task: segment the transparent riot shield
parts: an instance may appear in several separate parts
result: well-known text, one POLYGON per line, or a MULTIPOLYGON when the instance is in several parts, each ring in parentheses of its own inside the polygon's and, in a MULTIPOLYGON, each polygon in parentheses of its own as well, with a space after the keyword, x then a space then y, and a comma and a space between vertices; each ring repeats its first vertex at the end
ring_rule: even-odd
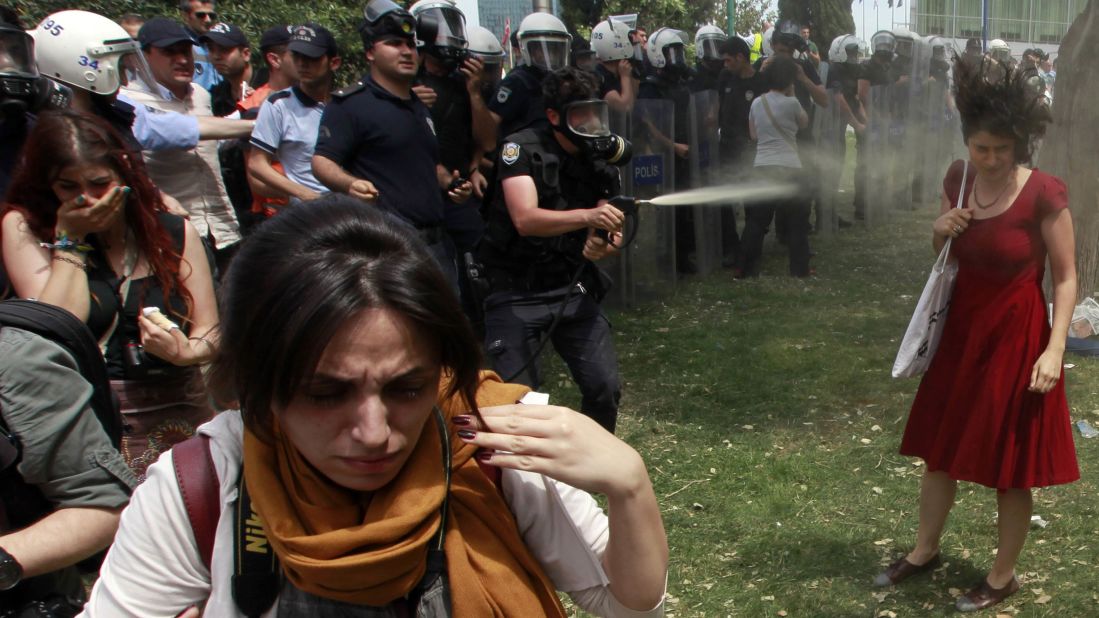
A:
POLYGON ((838 230, 838 218, 837 205, 841 202, 838 193, 844 169, 846 150, 846 132, 847 124, 843 96, 838 88, 829 89, 830 102, 827 108, 816 107, 813 119, 814 146, 811 155, 816 158, 813 167, 819 176, 819 191, 816 206, 815 228, 823 236, 829 236, 838 230))
MULTIPOLYGON (((688 155, 690 167, 691 189, 719 185, 719 114, 720 110, 718 93, 712 89, 691 94, 690 102, 688 136, 688 155)), ((722 206, 694 206, 694 224, 696 255, 696 263, 699 273, 706 274, 720 268, 722 263, 722 233, 721 220, 722 206)))
MULTIPOLYGON (((630 247, 622 251, 601 260, 596 265, 612 278, 613 284, 610 291, 603 301, 605 305, 620 308, 632 306, 635 302, 629 282, 628 269, 630 247)), ((610 120, 611 132, 628 140, 633 143, 631 114, 610 110, 610 120)), ((619 168, 622 186, 620 194, 629 196, 633 194, 633 178, 630 162, 619 168)))
MULTIPOLYGON (((669 207, 641 206, 634 220, 628 222, 627 235, 634 235, 626 257, 626 275, 624 283, 630 288, 627 293, 631 303, 663 298, 674 292, 676 279, 675 248, 676 235, 674 209, 669 207)), ((631 118, 632 124, 630 132, 634 149, 633 157, 626 170, 634 197, 645 199, 673 192, 675 184, 674 139, 674 105, 673 101, 645 99, 636 101, 631 118)))
POLYGON ((926 112, 924 139, 922 144, 923 156, 921 168, 922 172, 924 202, 931 202, 939 195, 942 178, 951 161, 952 141, 958 138, 950 121, 950 113, 948 84, 945 80, 931 79, 924 90, 924 105, 926 112))
POLYGON ((864 216, 868 226, 888 221, 891 202, 884 196, 891 195, 890 172, 890 132, 892 125, 892 101, 893 87, 883 85, 870 87, 870 105, 868 111, 868 126, 864 137, 863 152, 864 170, 861 174, 864 186, 862 190, 865 202, 864 216))
POLYGON ((924 163, 927 158, 927 154, 933 150, 929 143, 938 140, 929 135, 928 128, 929 119, 932 113, 932 103, 929 98, 930 82, 931 47, 925 40, 917 38, 915 42, 909 86, 909 115, 905 129, 905 161, 907 172, 906 177, 907 183, 904 187, 913 208, 925 206, 938 192, 929 195, 927 191, 927 179, 924 163))

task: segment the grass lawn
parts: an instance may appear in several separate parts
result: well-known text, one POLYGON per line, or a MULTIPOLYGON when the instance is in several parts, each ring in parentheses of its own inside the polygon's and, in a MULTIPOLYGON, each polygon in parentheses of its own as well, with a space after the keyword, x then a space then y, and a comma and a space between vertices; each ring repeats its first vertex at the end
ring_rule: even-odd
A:
MULTIPOLYGON (((953 597, 980 579, 992 563, 995 541, 995 491, 963 483, 942 543, 946 568, 895 589, 874 589, 869 582, 882 567, 913 544, 921 463, 896 453, 918 380, 892 380, 890 371, 897 346, 933 260, 928 234, 936 209, 930 205, 917 212, 894 212, 891 222, 869 229, 855 227, 829 239, 812 238, 818 277, 799 281, 786 276, 786 250, 768 241, 762 279, 735 282, 727 271, 688 280, 666 301, 612 314, 624 388, 618 433, 645 456, 661 504, 671 547, 668 614, 676 616, 801 616, 826 617, 954 615, 953 597)), ((1024 588, 997 612, 1020 616, 1099 617, 1099 519, 1095 518, 1099 439, 1084 440, 1074 429, 1083 480, 1074 484, 1035 491, 1035 512, 1050 524, 1032 530, 1018 569, 1024 588)), ((1069 355, 1068 393, 1073 419, 1084 418, 1099 426, 1099 362, 1069 355)), ((576 407, 580 400, 562 365, 547 352, 547 385, 557 402, 576 407)))

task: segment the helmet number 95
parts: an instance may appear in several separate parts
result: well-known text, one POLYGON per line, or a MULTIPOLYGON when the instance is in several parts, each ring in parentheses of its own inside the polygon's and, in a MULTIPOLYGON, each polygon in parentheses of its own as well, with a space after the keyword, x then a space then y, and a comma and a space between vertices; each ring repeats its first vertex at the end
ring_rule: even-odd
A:
POLYGON ((63 30, 63 26, 60 24, 52 20, 48 20, 41 26, 46 30, 53 36, 60 36, 63 30))

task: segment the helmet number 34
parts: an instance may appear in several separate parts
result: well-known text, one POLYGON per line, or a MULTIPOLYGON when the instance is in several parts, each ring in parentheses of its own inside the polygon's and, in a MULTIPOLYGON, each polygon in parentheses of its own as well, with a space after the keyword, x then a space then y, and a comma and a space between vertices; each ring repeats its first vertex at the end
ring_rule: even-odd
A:
POLYGON ((94 70, 98 70, 99 66, 98 60, 89 59, 87 56, 80 56, 78 61, 78 65, 88 67, 94 70))

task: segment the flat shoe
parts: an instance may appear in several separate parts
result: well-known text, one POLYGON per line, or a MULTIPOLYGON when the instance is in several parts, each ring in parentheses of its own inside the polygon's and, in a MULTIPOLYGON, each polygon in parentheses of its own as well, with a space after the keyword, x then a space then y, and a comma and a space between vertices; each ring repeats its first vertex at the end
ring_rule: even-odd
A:
POLYGON ((937 554, 922 565, 914 565, 903 556, 899 558, 888 566, 885 571, 877 575, 873 582, 874 586, 883 587, 898 584, 915 575, 931 571, 938 568, 942 565, 941 554, 937 554))
POLYGON ((1011 581, 1000 589, 992 588, 985 578, 972 589, 962 596, 956 599, 956 609, 961 612, 969 612, 978 611, 996 605, 1018 591, 1021 586, 1017 578, 1013 577, 1011 581))

